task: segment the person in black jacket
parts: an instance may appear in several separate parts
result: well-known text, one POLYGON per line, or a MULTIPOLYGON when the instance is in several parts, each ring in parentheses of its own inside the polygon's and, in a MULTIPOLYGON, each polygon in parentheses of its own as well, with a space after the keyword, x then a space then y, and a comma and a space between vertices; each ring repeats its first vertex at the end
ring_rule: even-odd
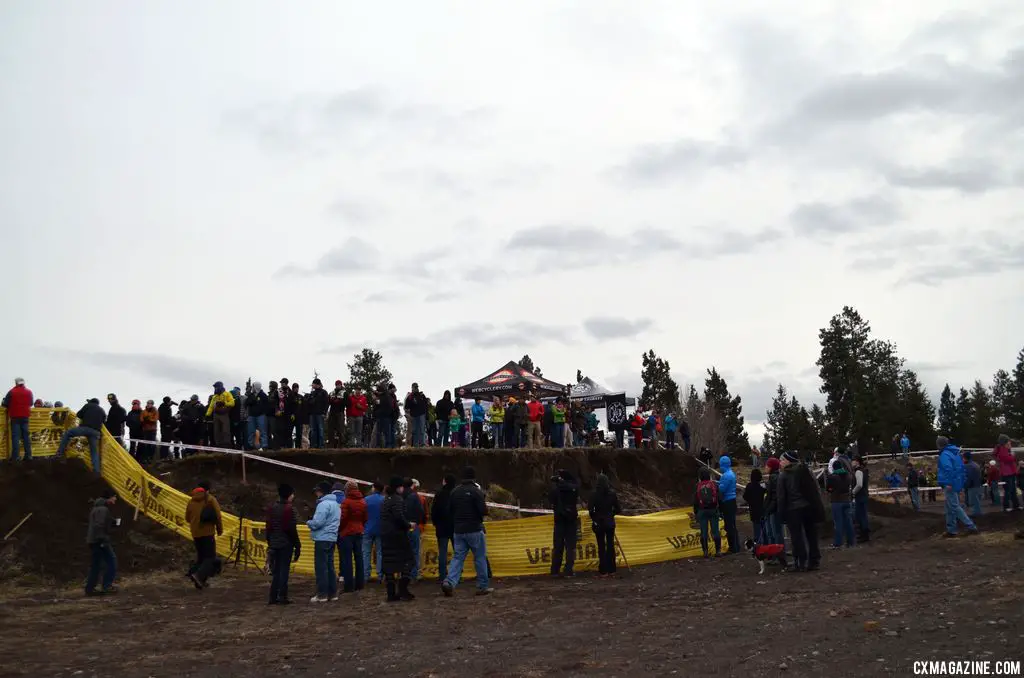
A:
POLYGON ((110 533, 121 522, 114 517, 110 509, 116 504, 117 496, 111 489, 105 489, 100 498, 96 499, 90 513, 86 540, 91 552, 90 565, 85 585, 85 596, 104 595, 115 592, 113 585, 116 575, 116 557, 111 544, 110 533), (95 588, 102 568, 103 578, 101 591, 97 592, 95 588))
POLYGON ((288 597, 288 585, 291 563, 300 559, 301 545, 297 530, 297 517, 293 506, 294 490, 288 484, 281 484, 278 488, 279 501, 268 508, 266 514, 266 538, 268 549, 268 559, 272 577, 269 600, 269 605, 292 603, 288 597))
POLYGON ((602 473, 597 476, 595 491, 590 498, 588 505, 589 514, 592 522, 591 527, 597 539, 597 545, 599 564, 599 575, 604 576, 614 574, 616 570, 615 529, 615 516, 621 513, 621 507, 616 494, 611 488, 608 477, 602 473))
POLYGON ((254 450, 270 446, 267 428, 267 414, 269 410, 269 396, 263 391, 261 382, 254 382, 245 397, 245 406, 247 417, 247 449, 254 450), (259 431, 259 443, 256 442, 256 431, 259 431))
POLYGON ((782 516, 778 513, 778 481, 780 469, 780 460, 775 457, 770 457, 765 461, 765 466, 769 473, 764 504, 765 528, 769 535, 763 541, 767 544, 785 544, 785 540, 782 516))
POLYGON ((310 427, 310 449, 323 449, 325 445, 325 419, 329 406, 329 397, 319 378, 314 378, 311 390, 307 395, 309 412, 308 422, 310 427))
POLYGON ((782 469, 778 481, 778 511, 785 516, 785 521, 791 535, 796 571, 819 570, 821 557, 818 541, 817 523, 824 519, 824 510, 818 485, 806 464, 802 463, 794 452, 785 452, 780 461, 782 469))
POLYGON ((450 545, 454 537, 454 520, 451 509, 450 500, 456 481, 454 474, 448 474, 444 477, 443 486, 435 495, 431 508, 431 521, 434 526, 438 549, 438 578, 443 582, 446 578, 448 570, 447 559, 450 545))
POLYGON ((445 390, 441 399, 435 403, 435 409, 437 418, 438 434, 438 447, 446 447, 449 443, 449 419, 451 411, 454 406, 450 390, 445 390))
MULTIPOLYGON (((175 437, 175 423, 172 400, 169 396, 165 396, 162 400, 162 402, 158 409, 158 419, 160 426, 160 441, 169 443, 173 441, 175 437)), ((173 452, 173 448, 166 448, 168 452, 173 452)), ((108 424, 110 419, 110 415, 108 411, 108 424)))
POLYGON ((120 404, 117 398, 116 394, 110 393, 107 397, 109 407, 105 426, 107 430, 121 445, 127 449, 124 439, 125 426, 127 414, 126 410, 120 404))
POLYGON ((553 547, 551 559, 551 575, 555 576, 559 575, 564 557, 565 564, 564 575, 568 577, 574 576, 574 568, 579 518, 578 514, 579 486, 569 471, 562 469, 551 480, 553 487, 549 495, 549 499, 554 515, 553 547))
POLYGON ((411 428, 409 432, 411 447, 422 447, 426 445, 426 421, 428 405, 427 399, 424 393, 420 391, 418 383, 413 383, 410 391, 405 398, 404 405, 406 414, 411 424, 411 428))
POLYGON ((744 491, 742 496, 749 509, 749 516, 753 527, 754 541, 759 544, 765 543, 762 535, 764 514, 765 487, 762 483, 762 472, 756 468, 751 471, 750 481, 744 491))
POLYGON ((298 383, 292 384, 290 400, 286 403, 290 405, 290 412, 289 421, 293 435, 294 447, 297 449, 303 449, 304 428, 309 425, 309 396, 302 394, 298 383))
POLYGON ((461 483, 452 490, 449 501, 453 524, 454 536, 454 557, 441 586, 444 596, 451 596, 461 577, 466 557, 471 550, 477 579, 477 595, 487 595, 494 592, 489 586, 490 570, 486 552, 486 539, 483 522, 487 514, 487 508, 484 494, 475 481, 475 470, 469 465, 463 470, 461 483))
POLYGON ((386 490, 386 497, 381 507, 380 527, 382 559, 382 566, 386 581, 388 602, 407 601, 413 600, 415 596, 409 591, 410 575, 413 563, 413 555, 408 533, 413 526, 406 517, 403 497, 404 483, 402 477, 392 477, 386 490))
POLYGON ((408 534, 413 555, 413 565, 409 575, 413 582, 419 578, 419 571, 421 548, 421 528, 426 522, 426 513, 423 501, 418 492, 418 481, 407 477, 404 481, 404 494, 405 516, 413 527, 408 534))
POLYGON ((89 440, 92 466, 95 475, 101 476, 101 462, 99 448, 99 442, 106 418, 106 414, 100 405, 98 399, 92 397, 77 413, 79 425, 66 431, 62 438, 56 453, 56 457, 64 457, 67 445, 73 437, 85 437, 89 440))

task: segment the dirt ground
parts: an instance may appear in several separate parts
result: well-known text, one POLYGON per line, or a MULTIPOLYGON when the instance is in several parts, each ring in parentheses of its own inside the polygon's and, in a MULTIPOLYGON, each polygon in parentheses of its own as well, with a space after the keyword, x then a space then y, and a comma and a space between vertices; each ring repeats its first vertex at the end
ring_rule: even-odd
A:
POLYGON ((758 577, 755 561, 744 555, 712 560, 690 560, 624 570, 614 579, 507 579, 496 582, 493 597, 473 597, 472 581, 460 587, 453 598, 443 598, 432 581, 414 585, 419 597, 411 603, 387 604, 378 585, 329 605, 310 606, 311 581, 294 577, 292 607, 266 607, 267 580, 259 575, 228 570, 211 589, 199 594, 179 575, 161 573, 126 578, 118 596, 85 600, 77 590, 8 590, 0 600, 1 676, 163 676, 209 678, 232 676, 512 676, 745 675, 814 675, 845 676, 910 674, 914 660, 1024 660, 1024 590, 1019 576, 1024 566, 1024 541, 1012 538, 1023 514, 992 514, 979 519, 984 535, 943 540, 940 514, 888 518, 876 541, 847 551, 826 551, 821 572, 783 575, 774 568, 758 577))

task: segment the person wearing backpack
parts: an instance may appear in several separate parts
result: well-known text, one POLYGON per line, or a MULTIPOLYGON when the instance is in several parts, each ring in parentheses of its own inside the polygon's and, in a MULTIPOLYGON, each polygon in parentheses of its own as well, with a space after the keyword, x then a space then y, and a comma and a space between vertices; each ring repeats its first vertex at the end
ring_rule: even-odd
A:
POLYGON ((578 524, 579 518, 578 514, 579 486, 569 471, 563 469, 550 479, 554 486, 550 493, 549 498, 553 510, 554 518, 553 547, 551 559, 551 576, 558 576, 562 567, 564 553, 565 566, 564 573, 566 577, 574 576, 578 524))
POLYGON ((215 535, 219 536, 223 534, 222 512, 219 503, 210 491, 210 482, 202 481, 192 492, 192 496, 185 512, 185 519, 189 524, 196 551, 196 562, 191 566, 187 575, 197 590, 202 590, 208 586, 207 580, 214 575, 218 569, 219 561, 217 556, 215 535))
POLYGON ((740 553, 740 545, 736 520, 737 516, 737 482, 735 473, 731 470, 731 458, 723 454, 719 459, 719 466, 722 474, 719 481, 720 509, 725 524, 726 536, 728 544, 728 554, 732 555, 740 553))
POLYGON ((708 533, 709 527, 715 546, 715 557, 719 557, 721 553, 721 540, 719 524, 720 514, 719 486, 711 478, 710 470, 702 467, 699 472, 699 478, 693 503, 695 516, 700 528, 702 553, 705 558, 709 557, 708 533))

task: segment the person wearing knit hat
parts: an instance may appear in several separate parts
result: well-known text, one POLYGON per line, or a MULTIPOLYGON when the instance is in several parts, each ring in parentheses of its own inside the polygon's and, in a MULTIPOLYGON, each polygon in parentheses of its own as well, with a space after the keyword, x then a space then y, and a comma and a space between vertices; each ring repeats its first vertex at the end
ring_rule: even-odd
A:
POLYGON ((266 538, 269 554, 269 563, 272 577, 268 605, 291 604, 288 594, 288 585, 291 563, 301 558, 301 544, 297 530, 297 517, 293 506, 294 490, 290 485, 283 483, 278 486, 278 501, 267 509, 266 522, 266 538))
POLYGON ((796 571, 810 571, 819 569, 821 557, 818 541, 818 533, 817 524, 824 520, 824 510, 818 485, 806 464, 802 463, 794 452, 788 451, 782 455, 777 500, 777 510, 784 517, 792 539, 796 571))
POLYGON ((307 522, 314 545, 314 566, 317 592, 311 599, 312 604, 338 600, 338 583, 334 563, 334 551, 337 545, 340 526, 340 507, 336 499, 331 493, 331 483, 322 480, 315 488, 317 503, 313 518, 307 522))
POLYGON ((486 537, 483 523, 487 510, 484 494, 475 481, 475 469, 469 465, 463 470, 461 483, 452 490, 449 502, 449 509, 452 521, 454 556, 441 585, 444 596, 451 596, 460 580, 467 555, 472 551, 477 580, 477 595, 488 595, 494 591, 489 587, 490 569, 486 549, 486 537))
POLYGON ((855 544, 855 532, 853 522, 853 510, 851 502, 852 497, 851 492, 853 485, 853 472, 852 465, 843 457, 839 455, 839 448, 836 448, 835 455, 828 467, 825 477, 825 487, 830 499, 831 511, 834 527, 833 549, 840 549, 844 543, 848 548, 852 548, 855 544))
POLYGON ((731 468, 731 458, 724 454, 719 459, 719 466, 721 473, 719 481, 719 509, 725 524, 725 528, 728 545, 727 555, 734 555, 740 553, 741 547, 736 520, 737 516, 737 482, 735 473, 731 468))
POLYGON ((325 436, 325 420, 329 406, 329 397, 327 392, 322 386, 320 378, 315 378, 312 383, 311 391, 306 397, 308 401, 308 410, 309 414, 307 422, 309 426, 309 449, 323 449, 326 443, 325 436))
POLYGON ((768 475, 764 507, 766 535, 762 539, 763 543, 770 544, 784 544, 784 532, 782 516, 777 511, 777 494, 780 465, 778 457, 771 456, 766 460, 765 465, 768 475))
POLYGON ((386 489, 386 497, 381 507, 380 524, 380 532, 382 547, 382 568, 386 578, 387 602, 410 601, 416 597, 409 591, 410 575, 413 565, 413 552, 408 534, 414 525, 406 518, 404 498, 404 481, 400 476, 392 477, 386 489))
POLYGON ((344 584, 343 593, 350 593, 362 589, 365 582, 362 542, 368 515, 366 503, 356 483, 349 480, 345 486, 345 497, 341 505, 340 544, 341 553, 340 557, 341 575, 344 584))
POLYGON ((1016 460, 1012 450, 1010 438, 1005 434, 1000 434, 996 446, 993 451, 993 457, 997 461, 1003 487, 1003 512, 1008 512, 1012 510, 1021 510, 1017 495, 1016 468, 1016 460))

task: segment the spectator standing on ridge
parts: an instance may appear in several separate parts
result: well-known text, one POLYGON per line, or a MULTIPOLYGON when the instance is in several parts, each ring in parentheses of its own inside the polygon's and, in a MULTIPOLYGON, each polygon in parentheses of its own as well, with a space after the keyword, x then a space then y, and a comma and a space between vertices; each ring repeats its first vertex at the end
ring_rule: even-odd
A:
POLYGON ((454 537, 454 520, 451 510, 450 499, 456 484, 455 474, 447 474, 444 478, 442 487, 435 495, 431 508, 431 522, 434 526, 438 552, 438 578, 443 582, 447 575, 447 560, 450 546, 454 537))
POLYGON ((381 560, 387 588, 387 602, 410 601, 416 597, 409 591, 410 574, 413 564, 413 556, 411 544, 408 534, 413 526, 405 517, 404 484, 403 478, 395 476, 391 479, 386 490, 386 497, 381 507, 380 527, 383 556, 381 560))
POLYGON ((341 521, 340 525, 341 545, 341 576, 344 583, 343 593, 351 593, 364 587, 365 577, 363 569, 363 554, 362 541, 367 519, 367 506, 362 494, 354 481, 348 481, 345 487, 345 498, 341 505, 341 521))
POLYGON ((676 447, 675 439, 678 428, 678 421, 676 418, 674 413, 669 412, 664 419, 663 424, 665 435, 666 448, 673 451, 676 447))
POLYGON ((109 488, 103 490, 101 497, 95 500, 89 518, 86 541, 91 553, 90 564, 85 585, 85 595, 89 596, 110 594, 116 592, 113 585, 116 577, 116 557, 112 547, 110 533, 115 527, 120 525, 120 520, 115 518, 110 510, 117 502, 117 495, 109 488), (100 593, 95 590, 102 569, 103 571, 102 587, 100 593))
POLYGON ((471 442, 470 447, 473 449, 479 449, 482 445, 482 437, 486 415, 486 410, 482 405, 480 397, 475 397, 474 403, 471 407, 471 442))
POLYGON ((740 546, 737 524, 737 485, 736 476, 731 467, 731 458, 723 454, 719 459, 719 467, 722 475, 719 480, 720 505, 723 519, 725 524, 726 536, 728 544, 728 555, 739 554, 740 546))
POLYGON ((551 576, 559 576, 563 561, 563 554, 565 563, 564 576, 573 577, 576 552, 577 534, 579 519, 579 485, 569 471, 562 469, 551 480, 553 487, 549 495, 549 500, 552 507, 554 520, 553 543, 551 558, 551 576))
POLYGON ((314 490, 317 502, 313 518, 307 522, 311 538, 314 543, 314 563, 316 587, 316 594, 311 598, 310 603, 320 603, 338 600, 337 577, 334 566, 334 551, 339 537, 341 515, 339 503, 331 491, 331 484, 322 480, 314 490))
POLYGON ((346 411, 350 433, 350 447, 363 447, 363 439, 364 419, 368 409, 367 399, 359 386, 356 386, 348 399, 347 411, 346 411))
POLYGON ((291 604, 288 594, 288 585, 291 563, 299 560, 301 553, 301 544, 297 530, 297 517, 293 506, 294 490, 288 484, 281 484, 278 488, 279 501, 268 508, 266 518, 266 536, 272 580, 270 589, 269 604, 291 604))
POLYGON ((854 500, 854 520, 860 531, 855 537, 858 542, 868 542, 870 538, 870 527, 867 508, 869 487, 870 481, 868 468, 862 459, 858 456, 853 460, 854 478, 853 496, 854 500))
POLYGON ((910 455, 910 448, 911 442, 909 438, 904 431, 900 439, 900 447, 904 462, 909 461, 910 455))
POLYGON ((441 399, 435 403, 435 408, 437 415, 438 437, 438 446, 444 447, 448 445, 450 441, 449 419, 451 411, 454 407, 450 390, 445 390, 441 399))
POLYGON ((500 397, 495 397, 490 412, 491 433, 493 442, 493 447, 496 449, 505 448, 504 429, 506 410, 504 405, 500 397))
POLYGON ((791 535, 796 571, 813 571, 819 569, 821 557, 818 541, 817 523, 824 519, 824 511, 818 486, 807 465, 799 461, 796 452, 790 451, 784 453, 780 461, 781 469, 778 492, 778 508, 785 516, 786 523, 791 535))
POLYGON ((566 419, 566 407, 563 397, 558 397, 552 406, 551 441, 551 447, 559 449, 564 448, 566 419))
POLYGON ((1011 446, 1011 441, 1007 435, 1001 434, 993 451, 993 457, 998 463, 999 471, 1003 485, 1003 509, 1005 513, 1011 510, 1022 510, 1017 496, 1016 485, 1016 461, 1011 446))
POLYGON ((527 447, 533 449, 537 449, 541 447, 543 442, 542 429, 542 424, 545 412, 545 408, 533 394, 527 404, 527 415, 528 419, 527 430, 527 447))
POLYGON ((262 387, 261 382, 252 382, 251 388, 246 395, 245 405, 247 420, 247 435, 246 439, 247 449, 256 450, 270 447, 270 441, 268 435, 267 416, 270 409, 270 402, 269 397, 262 387), (259 439, 257 444, 256 435, 258 431, 259 439))
POLYGON ((763 544, 764 501, 765 495, 765 488, 762 482, 762 472, 756 468, 751 471, 750 481, 745 488, 742 496, 749 509, 749 516, 753 529, 753 539, 758 544, 763 544))
POLYGON ((826 489, 830 498, 831 510, 834 527, 834 535, 832 548, 837 550, 842 547, 845 539, 847 548, 852 548, 855 544, 855 535, 853 521, 853 508, 851 502, 851 489, 853 485, 853 472, 852 467, 843 456, 839 455, 835 459, 826 476, 826 489))
POLYGON ((983 488, 983 482, 981 469, 977 462, 972 459, 972 453, 969 451, 964 451, 962 456, 965 468, 965 480, 964 489, 966 497, 966 504, 970 508, 972 519, 982 515, 983 511, 981 505, 981 495, 983 488))
POLYGON ((939 435, 935 443, 940 452, 937 479, 938 484, 943 490, 945 505, 945 513, 946 531, 943 536, 948 538, 957 537, 957 522, 962 522, 967 528, 969 534, 978 534, 978 529, 972 520, 966 514, 959 502, 959 493, 963 490, 965 482, 965 470, 960 448, 950 444, 947 438, 939 435))
MULTIPOLYGON (((159 413, 153 400, 148 400, 147 403, 140 416, 141 428, 141 439, 145 442, 140 443, 139 456, 147 463, 153 460, 156 452, 156 446, 148 443, 155 442, 159 423, 159 413)), ((162 458, 167 454, 162 452, 159 456, 162 458)))
MULTIPOLYGON (((247 448, 248 433, 247 398, 236 385, 230 390, 235 401, 229 413, 232 443, 236 449, 243 450, 247 448)), ((264 433, 261 437, 261 446, 269 449, 271 445, 271 438, 270 425, 266 424, 264 433)))
POLYGON ((373 492, 365 498, 367 514, 362 547, 364 582, 369 581, 371 574, 371 555, 375 552, 375 560, 377 568, 377 580, 383 583, 384 577, 382 566, 382 547, 380 529, 381 506, 384 500, 384 485, 376 480, 373 484, 373 492))
POLYGON ((920 474, 912 463, 907 463, 907 488, 912 506, 915 512, 920 510, 920 496, 919 487, 921 482, 921 478, 920 474))
POLYGON ((196 561, 190 568, 187 575, 197 590, 206 588, 208 579, 219 571, 219 560, 217 556, 215 535, 219 536, 223 534, 222 512, 219 503, 212 493, 210 483, 204 480, 193 489, 185 513, 185 520, 189 525, 196 552, 196 561))
POLYGON ((301 393, 299 383, 291 385, 290 407, 288 419, 289 431, 289 448, 302 449, 305 429, 308 425, 309 410, 307 400, 308 396, 301 393))
POLYGON ((89 440, 92 467, 95 476, 101 476, 101 463, 99 443, 102 431, 106 418, 106 414, 99 404, 99 399, 91 398, 77 413, 79 425, 65 432, 61 440, 56 453, 57 458, 64 457, 68 442, 75 437, 85 437, 89 440))
MULTIPOLYGON (((161 404, 158 408, 158 416, 161 442, 171 443, 175 437, 174 415, 172 407, 173 403, 169 396, 165 396, 162 400, 161 404)), ((107 422, 110 423, 110 413, 108 410, 108 417, 107 422)), ((173 449, 167 448, 169 454, 173 449)))
POLYGON ((383 448, 395 448, 395 425, 398 412, 385 386, 381 385, 377 391, 374 412, 377 424, 376 446, 383 448))
POLYGON ((751 446, 751 463, 753 469, 761 469, 761 455, 760 450, 755 446, 751 446))
POLYGON ((213 417, 213 435, 216 445, 223 448, 229 448, 231 444, 230 411, 234 404, 234 398, 230 392, 226 391, 223 382, 218 381, 213 384, 214 392, 206 411, 206 417, 213 417))
POLYGON ((430 398, 426 398, 427 406, 426 423, 427 421, 427 445, 432 447, 437 445, 438 435, 436 409, 430 398))
POLYGON ((108 409, 107 418, 105 424, 106 429, 126 450, 129 446, 125 443, 124 436, 127 417, 127 412, 120 404, 117 398, 116 394, 111 393, 107 395, 108 409))
POLYGON ((591 527, 596 537, 599 563, 599 576, 610 576, 616 572, 615 526, 615 516, 622 512, 617 495, 611 487, 607 475, 602 473, 597 476, 595 489, 588 503, 588 510, 591 520, 591 527))
POLYGON ((702 551, 704 559, 709 557, 709 551, 708 534, 710 530, 715 548, 715 557, 721 556, 721 541, 719 523, 720 517, 719 513, 720 501, 719 485, 711 479, 710 470, 702 467, 699 471, 697 486, 693 502, 693 512, 699 526, 702 551))
POLYGON ((25 451, 24 460, 29 461, 32 457, 31 442, 29 428, 29 421, 33 404, 33 394, 25 385, 25 380, 19 377, 15 379, 14 387, 8 391, 3 400, 3 406, 8 409, 7 414, 10 420, 11 440, 11 461, 16 462, 20 460, 20 446, 24 446, 25 451))
POLYGON ((325 418, 327 414, 329 405, 329 397, 319 378, 315 378, 311 385, 311 390, 308 395, 309 403, 309 449, 323 449, 325 445, 325 418))
POLYGON ((894 461, 896 460, 900 450, 900 434, 894 434, 892 439, 890 443, 890 459, 894 461))
POLYGON ((404 403, 405 411, 410 421, 410 441, 412 447, 422 447, 426 445, 426 432, 428 403, 425 394, 420 391, 418 383, 413 383, 404 403))
POLYGON ((326 429, 326 436, 327 446, 333 449, 340 449, 342 445, 342 433, 345 429, 345 412, 349 395, 345 392, 342 380, 336 380, 334 389, 329 395, 328 401, 329 406, 326 429))
POLYGON ((270 381, 268 387, 268 399, 266 411, 268 424, 268 434, 270 438, 269 445, 273 450, 290 447, 290 426, 288 422, 287 401, 288 394, 286 389, 279 389, 277 381, 270 381))
POLYGON ((682 439, 685 453, 689 453, 691 448, 691 432, 689 424, 685 419, 679 419, 679 432, 682 439))
POLYGON ((419 575, 421 552, 422 529, 426 523, 426 506, 425 501, 418 492, 419 482, 415 479, 408 478, 404 482, 404 492, 405 518, 413 525, 408 534, 413 556, 412 567, 409 574, 412 581, 416 581, 419 575))
POLYGON ((130 440, 129 451, 130 455, 138 461, 140 458, 139 442, 142 438, 142 423, 141 418, 142 412, 141 401, 137 399, 133 399, 131 403, 131 408, 126 416, 126 424, 130 440))
POLYGON ((449 502, 453 528, 454 557, 441 586, 444 596, 451 596, 460 581, 467 553, 472 552, 477 581, 477 595, 488 595, 494 591, 489 586, 489 570, 483 521, 488 512, 483 492, 475 482, 475 470, 470 465, 463 469, 461 484, 451 490, 449 502))

